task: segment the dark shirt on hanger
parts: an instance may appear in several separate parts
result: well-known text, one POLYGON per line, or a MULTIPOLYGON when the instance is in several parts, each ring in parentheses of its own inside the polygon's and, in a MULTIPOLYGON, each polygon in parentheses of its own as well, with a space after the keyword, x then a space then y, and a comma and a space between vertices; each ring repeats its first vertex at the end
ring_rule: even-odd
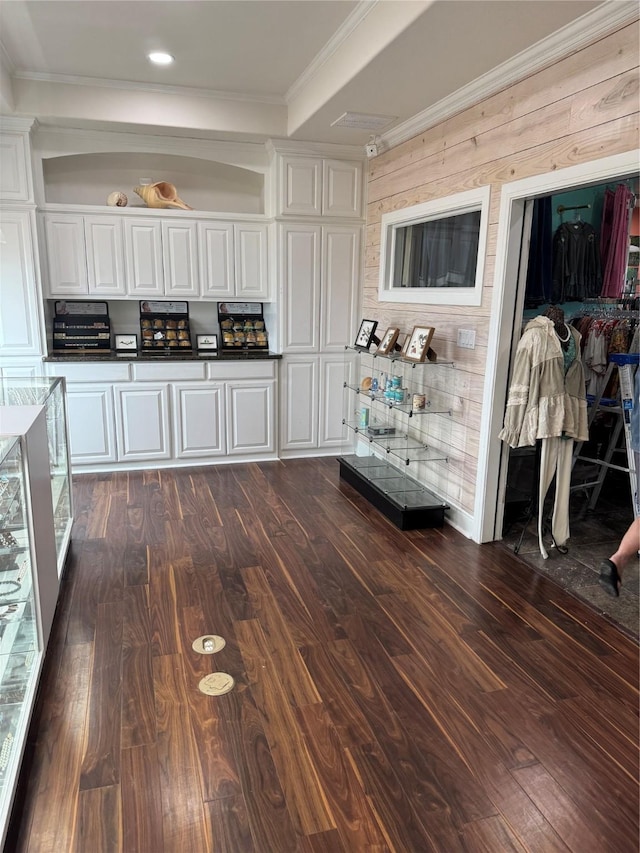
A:
POLYGON ((595 230, 589 223, 578 221, 561 224, 556 231, 553 240, 553 283, 552 302, 557 303, 585 299, 599 296, 602 284, 602 273, 598 242, 595 230))

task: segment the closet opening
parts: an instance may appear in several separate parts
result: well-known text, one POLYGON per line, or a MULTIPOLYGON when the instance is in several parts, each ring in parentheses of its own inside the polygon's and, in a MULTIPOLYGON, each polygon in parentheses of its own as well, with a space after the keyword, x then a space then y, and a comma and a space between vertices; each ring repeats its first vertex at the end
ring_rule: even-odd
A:
POLYGON ((598 584, 599 564, 614 552, 638 510, 637 461, 625 408, 640 404, 634 397, 633 385, 640 349, 640 182, 637 175, 621 174, 598 183, 583 183, 523 199, 511 355, 500 436, 504 445, 501 458, 501 494, 496 513, 495 537, 529 564, 606 613, 630 632, 637 636, 639 579, 637 565, 627 571, 620 598, 611 600, 598 584), (554 394, 568 390, 576 410, 560 417, 554 394), (550 376, 551 355, 562 368, 550 376), (541 356, 537 348, 548 347, 541 356))

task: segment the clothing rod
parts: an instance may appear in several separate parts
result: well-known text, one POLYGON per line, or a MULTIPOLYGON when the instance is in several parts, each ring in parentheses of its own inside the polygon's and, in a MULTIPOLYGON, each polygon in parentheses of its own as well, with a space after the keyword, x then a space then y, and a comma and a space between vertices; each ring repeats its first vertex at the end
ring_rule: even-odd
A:
POLYGON ((573 206, 569 206, 559 205, 556 212, 560 214, 566 211, 585 209, 591 209, 591 204, 583 204, 585 205, 573 206))

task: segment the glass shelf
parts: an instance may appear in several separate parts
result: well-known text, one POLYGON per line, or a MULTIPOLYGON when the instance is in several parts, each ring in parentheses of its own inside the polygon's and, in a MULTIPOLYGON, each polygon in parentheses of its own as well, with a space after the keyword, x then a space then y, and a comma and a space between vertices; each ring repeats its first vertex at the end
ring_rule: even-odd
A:
POLYGON ((345 442, 340 464, 342 477, 353 485, 401 528, 435 526, 443 523, 446 504, 433 493, 431 482, 441 479, 448 463, 452 415, 452 362, 409 362, 399 354, 379 355, 353 347, 345 347, 345 364, 343 421, 345 442))

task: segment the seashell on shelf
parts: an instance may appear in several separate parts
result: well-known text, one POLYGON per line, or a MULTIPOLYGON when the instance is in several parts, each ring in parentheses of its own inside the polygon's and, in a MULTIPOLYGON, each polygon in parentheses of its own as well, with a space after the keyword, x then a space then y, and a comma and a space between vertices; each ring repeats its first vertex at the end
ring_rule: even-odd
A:
POLYGON ((177 208, 187 210, 194 209, 182 201, 177 195, 176 187, 169 182, 161 181, 152 184, 134 187, 134 190, 143 200, 149 208, 177 208))
POLYGON ((107 200, 107 206, 126 206, 128 203, 128 199, 127 195, 123 192, 119 191, 114 191, 108 195, 107 200))

